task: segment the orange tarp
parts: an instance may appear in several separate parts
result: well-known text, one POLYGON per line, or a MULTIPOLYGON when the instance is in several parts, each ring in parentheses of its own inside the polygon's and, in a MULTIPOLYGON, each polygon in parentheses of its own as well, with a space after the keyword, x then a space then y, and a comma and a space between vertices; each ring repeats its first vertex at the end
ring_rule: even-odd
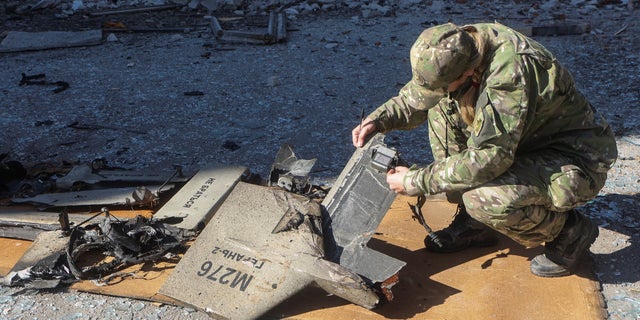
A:
MULTIPOLYGON (((422 242, 427 232, 417 221, 413 220, 408 202, 414 203, 415 199, 399 196, 383 220, 369 246, 379 251, 406 262, 406 266, 400 271, 400 281, 392 289, 394 300, 373 310, 368 310, 333 296, 316 287, 309 287, 272 310, 271 316, 292 319, 463 319, 605 319, 604 304, 590 265, 585 265, 576 275, 560 278, 538 278, 529 272, 529 260, 541 252, 541 248, 527 249, 502 236, 499 245, 488 248, 472 248, 459 253, 447 254, 427 253, 422 242)), ((157 293, 173 268, 173 264, 158 264, 153 266, 134 266, 124 271, 121 278, 115 278, 110 286, 97 286, 87 280, 73 285, 72 289, 117 296, 122 296, 171 303, 177 303, 157 293)), ((435 231, 448 225, 455 212, 455 206, 439 199, 429 199, 422 210, 428 223, 435 231)), ((0 238, 0 273, 6 274, 28 247, 30 242, 0 238)))

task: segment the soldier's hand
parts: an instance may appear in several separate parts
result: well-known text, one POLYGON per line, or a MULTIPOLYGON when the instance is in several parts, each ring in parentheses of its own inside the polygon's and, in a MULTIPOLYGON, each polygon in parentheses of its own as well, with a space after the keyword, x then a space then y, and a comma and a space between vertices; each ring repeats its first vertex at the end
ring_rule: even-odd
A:
POLYGON ((390 189, 400 194, 407 194, 404 185, 404 178, 406 174, 409 170, 409 168, 401 166, 391 169, 387 172, 387 176, 386 180, 389 185, 390 189))
POLYGON ((372 119, 368 118, 365 118, 360 125, 356 126, 352 131, 352 137, 353 145, 359 148, 364 146, 366 139, 369 135, 377 130, 376 126, 372 119))

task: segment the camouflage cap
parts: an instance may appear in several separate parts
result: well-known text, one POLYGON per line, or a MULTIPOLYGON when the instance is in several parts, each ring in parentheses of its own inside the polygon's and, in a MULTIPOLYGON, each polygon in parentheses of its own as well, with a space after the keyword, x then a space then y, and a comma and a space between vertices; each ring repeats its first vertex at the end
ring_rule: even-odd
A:
POLYGON ((469 34, 454 24, 449 23, 425 29, 412 46, 410 53, 410 58, 413 76, 411 82, 404 87, 405 94, 415 100, 414 106, 423 109, 432 108, 446 93, 446 89, 450 83, 459 78, 469 68, 478 54, 474 40, 469 34))

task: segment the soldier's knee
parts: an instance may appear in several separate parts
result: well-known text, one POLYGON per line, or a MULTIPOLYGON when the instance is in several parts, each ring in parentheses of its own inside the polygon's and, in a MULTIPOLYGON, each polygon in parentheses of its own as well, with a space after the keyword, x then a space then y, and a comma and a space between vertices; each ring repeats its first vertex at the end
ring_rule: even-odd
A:
POLYGON ((472 191, 467 191, 462 197, 466 210, 471 217, 478 221, 495 228, 500 228, 506 221, 509 214, 509 210, 514 207, 509 203, 504 202, 494 198, 490 200, 488 198, 479 196, 478 192, 472 191))
MULTIPOLYGON (((583 169, 575 165, 566 165, 561 167, 561 171, 551 176, 552 181, 549 188, 553 208, 558 211, 567 211, 583 204, 595 197, 604 185, 604 179, 595 179, 587 174, 583 169)), ((604 175, 594 175, 599 178, 604 175)))

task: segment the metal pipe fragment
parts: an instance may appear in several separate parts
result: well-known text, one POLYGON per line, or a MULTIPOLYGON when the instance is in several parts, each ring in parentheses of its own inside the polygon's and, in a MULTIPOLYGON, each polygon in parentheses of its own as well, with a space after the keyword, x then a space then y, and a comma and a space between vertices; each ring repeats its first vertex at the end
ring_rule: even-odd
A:
POLYGON ((273 11, 271 11, 269 15, 268 26, 267 30, 267 34, 268 34, 274 39, 276 38, 276 34, 277 30, 276 31, 277 24, 278 15, 273 11))
POLYGON ((278 13, 277 19, 277 23, 276 40, 278 42, 284 41, 286 38, 286 24, 287 26, 286 15, 283 13, 278 13))
POLYGON ((224 33, 219 22, 215 16, 212 16, 211 19, 210 26, 215 37, 217 39, 223 36, 223 32, 224 33))

